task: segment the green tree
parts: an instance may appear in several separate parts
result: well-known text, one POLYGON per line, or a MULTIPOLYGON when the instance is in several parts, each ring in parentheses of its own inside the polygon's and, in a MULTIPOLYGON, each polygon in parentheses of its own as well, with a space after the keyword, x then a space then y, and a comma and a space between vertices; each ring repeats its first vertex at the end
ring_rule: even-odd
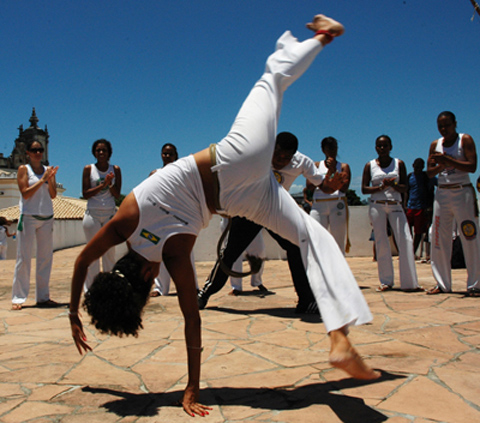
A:
POLYGON ((349 189, 346 192, 347 201, 349 206, 365 205, 365 204, 356 193, 355 190, 349 189))
POLYGON ((120 194, 119 198, 116 198, 115 201, 116 206, 119 207, 123 200, 124 200, 125 196, 124 194, 120 194))

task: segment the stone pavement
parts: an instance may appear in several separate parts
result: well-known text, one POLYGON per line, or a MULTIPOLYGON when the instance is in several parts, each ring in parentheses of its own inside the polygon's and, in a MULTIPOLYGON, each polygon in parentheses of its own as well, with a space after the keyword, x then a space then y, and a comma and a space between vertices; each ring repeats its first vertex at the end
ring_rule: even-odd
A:
MULTIPOLYGON (((356 381, 328 364, 329 341, 318 316, 299 316, 294 314, 294 294, 286 262, 272 261, 266 263, 263 283, 276 294, 261 297, 248 290, 240 297, 229 296, 227 287, 211 300, 207 309, 202 312, 204 353, 202 369, 201 402, 214 407, 209 416, 195 419, 212 423, 227 422, 287 423, 380 422, 401 423, 452 422, 480 422, 480 378, 478 373, 480 357, 480 299, 464 297, 466 271, 454 270, 454 294, 427 297, 423 292, 407 293, 396 290, 377 294, 376 265, 368 258, 348 258, 349 262, 374 315, 372 324, 351 329, 351 338, 369 364, 383 371, 382 379, 372 382, 356 381)), ((186 380, 186 359, 182 320, 175 295, 151 299, 144 316, 144 329, 138 338, 115 338, 101 335, 87 324, 87 335, 94 352, 81 357, 72 343, 66 308, 42 309, 34 307, 34 299, 29 299, 22 311, 11 311, 11 284, 14 260, 0 262, 0 421, 7 423, 30 422, 100 423, 121 422, 182 422, 193 421, 174 403, 180 399, 186 380)), ((65 303, 69 301, 69 283, 73 262, 80 248, 55 252, 51 287, 52 299, 65 303)), ((434 285, 429 265, 417 264, 421 284, 428 289, 434 285)), ((199 281, 204 280, 213 263, 197 263, 199 281)))

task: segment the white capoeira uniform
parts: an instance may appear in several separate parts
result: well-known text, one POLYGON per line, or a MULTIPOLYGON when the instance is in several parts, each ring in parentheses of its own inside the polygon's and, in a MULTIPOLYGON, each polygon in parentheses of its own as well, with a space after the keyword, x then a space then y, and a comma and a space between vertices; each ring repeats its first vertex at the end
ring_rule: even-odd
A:
POLYGON ((325 175, 321 173, 313 160, 299 151, 296 151, 289 163, 281 169, 274 169, 272 165, 272 170, 277 181, 282 185, 284 189, 288 191, 298 176, 302 175, 303 176, 315 185, 320 185, 323 181, 325 175))
MULTIPOLYGON (((313 38, 299 43, 288 30, 278 39, 276 51, 268 58, 265 72, 247 97, 229 133, 216 147, 217 164, 211 170, 218 172, 220 212, 230 216, 241 216, 269 229, 299 246, 310 283, 328 332, 353 324, 357 325, 369 322, 372 318, 367 304, 353 276, 343 255, 332 236, 322 226, 303 211, 288 193, 277 181, 271 169, 271 159, 274 151, 278 120, 284 91, 307 69, 322 48, 322 44, 313 38)), ((161 250, 166 239, 174 233, 198 233, 202 226, 206 226, 210 217, 206 202, 200 177, 193 156, 172 163, 153 175, 133 190, 140 209, 140 223, 129 240, 133 249, 150 260, 161 259, 161 250)))
MULTIPOLYGON (((318 186, 313 193, 311 216, 325 228, 328 229, 336 241, 343 254, 345 254, 345 240, 347 224, 347 206, 345 193, 338 190, 330 194, 325 193, 318 186)), ((328 170, 323 159, 319 165, 319 170, 322 175, 326 175, 328 170)), ((342 163, 337 162, 336 169, 340 173, 342 169, 342 163)))
MULTIPOLYGON (((48 182, 45 182, 31 198, 24 199, 21 195, 19 207, 21 216, 17 228, 17 259, 14 273, 12 293, 12 304, 23 304, 28 296, 30 285, 30 275, 32 252, 33 245, 36 237, 36 303, 44 302, 50 300, 49 284, 53 255, 53 205, 48 188, 48 182)), ((43 175, 36 175, 30 165, 26 165, 28 173, 28 185, 32 186, 40 180, 43 175)))
MULTIPOLYGON (((115 200, 108 187, 88 199, 85 213, 83 221, 83 227, 87 243, 89 242, 103 226, 111 220, 115 213, 116 209, 115 200)), ((110 164, 107 170, 103 172, 98 169, 95 164, 90 164, 90 186, 95 187, 103 183, 107 174, 114 171, 114 166, 110 164)), ((100 260, 96 260, 89 266, 83 290, 87 291, 90 287, 95 277, 100 271, 100 260)), ((111 247, 102 257, 102 267, 104 272, 108 272, 112 270, 115 263, 115 247, 111 247)), ((115 179, 111 182, 114 183, 115 179)))
MULTIPOLYGON (((402 290, 410 290, 418 288, 418 283, 414 257, 412 237, 402 205, 402 198, 399 192, 390 187, 384 190, 371 194, 369 212, 370 219, 374 232, 376 253, 378 266, 378 273, 381 285, 394 286, 394 274, 390 244, 387 233, 387 218, 393 231, 399 254, 399 261, 400 285, 402 290)), ((382 169, 375 159, 370 162, 371 183, 373 187, 379 186, 385 178, 394 178, 398 182, 400 178, 398 159, 393 159, 388 167, 382 169)))
MULTIPOLYGON (((452 291, 451 268, 452 236, 453 221, 455 221, 460 234, 468 276, 467 281, 467 289, 480 289, 480 244, 478 230, 478 218, 476 214, 476 195, 468 174, 469 173, 450 167, 443 170, 438 176, 438 188, 435 195, 432 229, 432 238, 431 261, 433 274, 439 286, 444 293, 452 291)), ((443 146, 443 137, 437 141, 435 152, 445 153, 445 154, 459 160, 465 160, 462 144, 463 133, 459 135, 453 146, 448 148, 443 146)))
MULTIPOLYGON (((243 272, 243 262, 247 255, 263 258, 265 258, 266 250, 262 232, 260 231, 237 260, 236 260, 232 266, 232 270, 239 273, 243 272)), ((262 278, 264 267, 263 261, 261 267, 258 272, 251 275, 250 277, 251 287, 257 287, 262 285, 262 278)), ((231 276, 230 281, 232 289, 239 291, 243 290, 242 278, 231 276)), ((225 230, 228 224, 228 219, 222 218, 220 227, 222 232, 225 230)))

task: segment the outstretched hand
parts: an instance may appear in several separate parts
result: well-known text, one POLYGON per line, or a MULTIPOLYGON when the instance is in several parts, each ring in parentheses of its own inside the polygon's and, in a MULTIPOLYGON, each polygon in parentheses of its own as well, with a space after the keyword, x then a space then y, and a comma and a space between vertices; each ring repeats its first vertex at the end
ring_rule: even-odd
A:
POLYGON ((348 177, 346 173, 344 172, 336 172, 329 176, 328 172, 322 184, 322 190, 325 190, 330 192, 334 192, 338 190, 348 181, 348 177))
POLYGON ((209 414, 208 410, 212 410, 212 408, 203 405, 198 402, 198 390, 193 387, 188 386, 185 390, 184 395, 182 401, 182 405, 185 412, 189 415, 193 417, 197 414, 198 415, 203 417, 209 414))
POLYGON ((69 315, 72 332, 72 336, 78 350, 81 355, 85 352, 91 351, 92 349, 86 342, 87 339, 83 329, 83 326, 80 319, 78 315, 69 315))

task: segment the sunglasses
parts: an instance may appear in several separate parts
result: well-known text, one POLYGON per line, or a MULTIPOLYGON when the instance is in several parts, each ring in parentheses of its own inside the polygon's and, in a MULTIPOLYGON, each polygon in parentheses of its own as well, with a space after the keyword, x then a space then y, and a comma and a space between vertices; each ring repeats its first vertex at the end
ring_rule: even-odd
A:
POLYGON ((44 148, 31 148, 29 151, 32 153, 42 153, 44 152, 44 148))

